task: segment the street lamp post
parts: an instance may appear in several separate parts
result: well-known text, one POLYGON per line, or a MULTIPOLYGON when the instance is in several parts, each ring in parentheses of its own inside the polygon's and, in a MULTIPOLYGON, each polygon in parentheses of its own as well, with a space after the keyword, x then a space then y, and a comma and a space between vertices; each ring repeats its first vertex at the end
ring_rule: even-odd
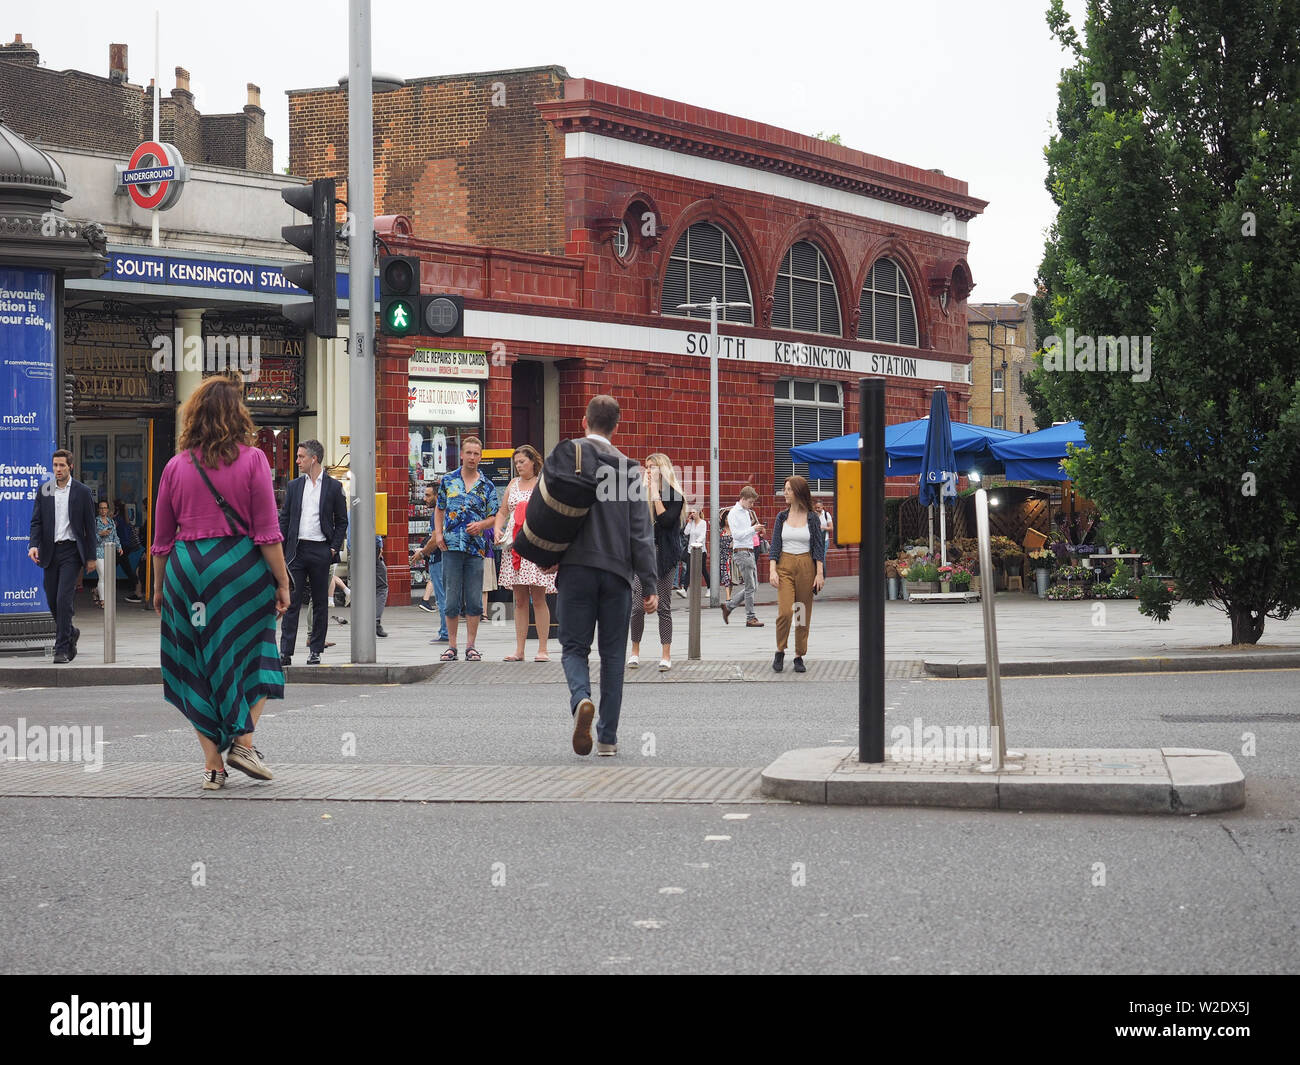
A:
POLYGON ((722 302, 712 296, 708 303, 686 303, 677 305, 677 309, 689 311, 708 309, 710 313, 710 336, 709 347, 710 369, 710 500, 711 520, 709 530, 709 547, 711 560, 710 605, 717 608, 720 604, 720 583, 719 476, 719 393, 718 370, 718 312, 720 308, 752 308, 748 302, 722 302))

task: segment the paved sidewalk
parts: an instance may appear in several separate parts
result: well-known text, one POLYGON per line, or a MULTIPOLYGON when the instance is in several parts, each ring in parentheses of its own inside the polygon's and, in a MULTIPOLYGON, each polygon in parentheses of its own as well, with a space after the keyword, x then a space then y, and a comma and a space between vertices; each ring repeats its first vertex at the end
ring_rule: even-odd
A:
MULTIPOLYGON (((1051 602, 1020 593, 1002 593, 996 599, 1000 659, 1005 674, 1123 672, 1169 669, 1300 668, 1300 618, 1268 622, 1260 647, 1232 649, 1224 646, 1231 635, 1226 617, 1209 607, 1177 606, 1171 622, 1161 625, 1139 615, 1135 601, 1051 602)), ((152 611, 122 601, 118 607, 116 663, 103 664, 103 614, 84 597, 78 603, 77 622, 82 632, 76 661, 55 667, 49 654, 0 654, 0 687, 159 683, 158 618, 152 611)), ((404 683, 430 679, 441 666, 437 659, 447 645, 428 643, 437 632, 437 617, 410 606, 386 608, 384 623, 390 637, 377 640, 377 665, 350 665, 350 626, 331 619, 324 665, 307 668, 305 645, 299 648, 289 675, 293 682, 404 683)), ((925 662, 928 673, 940 676, 981 676, 985 659, 981 604, 895 602, 886 603, 886 659, 898 663, 925 662)), ((674 670, 659 675, 657 637, 652 624, 642 647, 643 675, 667 682, 729 679, 738 667, 753 680, 763 673, 745 664, 770 663, 775 644, 775 589, 761 585, 756 609, 765 627, 747 628, 741 610, 724 626, 719 610, 702 609, 702 661, 724 671, 727 677, 704 676, 698 663, 687 669, 687 602, 674 595, 674 670)), ((810 670, 822 663, 844 664, 833 679, 852 680, 858 658, 857 578, 833 578, 814 603, 808 659, 810 670)), ((483 622, 478 642, 486 667, 514 651, 514 621, 483 622)), ((511 670, 537 669, 539 679, 558 681, 559 647, 552 641, 550 667, 527 662, 509 665, 511 670)), ((351 608, 331 608, 332 619, 349 620, 351 608)), ((528 655, 536 654, 536 641, 528 642, 528 655)), ((793 655, 787 649, 787 675, 793 655)))

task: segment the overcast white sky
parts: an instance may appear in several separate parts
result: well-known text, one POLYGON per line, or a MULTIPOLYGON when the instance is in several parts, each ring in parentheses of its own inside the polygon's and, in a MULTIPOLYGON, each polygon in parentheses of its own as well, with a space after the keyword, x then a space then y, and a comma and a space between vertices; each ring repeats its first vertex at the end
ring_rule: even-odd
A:
MULTIPOLYGON (((1048 34, 1044 18, 1048 0, 816 0, 718 5, 672 0, 627 9, 606 0, 490 0, 451 4, 373 0, 373 68, 412 77, 555 64, 574 76, 585 76, 809 133, 837 132, 848 146, 967 180, 972 195, 990 202, 984 214, 969 225, 975 301, 1003 300, 1031 288, 1053 209, 1044 187, 1043 154, 1056 113, 1056 81, 1066 56, 1048 34)), ((347 0, 285 4, 272 0, 232 0, 121 5, 79 1, 6 12, 5 42, 20 32, 50 69, 77 69, 107 75, 109 42, 128 43, 130 79, 144 85, 154 72, 154 9, 161 12, 161 85, 170 91, 176 65, 189 69, 196 105, 202 113, 230 113, 244 107, 246 82, 260 84, 278 169, 287 165, 287 89, 333 84, 347 70, 347 0)), ((1082 24, 1083 0, 1066 0, 1077 27, 1082 24)))

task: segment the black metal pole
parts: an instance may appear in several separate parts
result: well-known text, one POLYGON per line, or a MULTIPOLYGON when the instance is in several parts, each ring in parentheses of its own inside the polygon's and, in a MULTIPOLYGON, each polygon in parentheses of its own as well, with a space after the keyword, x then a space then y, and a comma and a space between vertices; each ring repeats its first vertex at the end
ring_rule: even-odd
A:
POLYGON ((884 762, 885 712, 884 680, 885 674, 884 487, 885 459, 884 440, 885 418, 885 378, 862 378, 859 383, 861 482, 861 543, 859 561, 859 762, 880 763, 884 762))

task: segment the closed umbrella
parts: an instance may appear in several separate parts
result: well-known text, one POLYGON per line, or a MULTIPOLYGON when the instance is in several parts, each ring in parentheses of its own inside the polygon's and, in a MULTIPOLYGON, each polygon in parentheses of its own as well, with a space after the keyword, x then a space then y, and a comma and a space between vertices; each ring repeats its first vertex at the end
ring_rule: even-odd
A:
POLYGON ((933 392, 928 427, 921 458, 919 485, 920 503, 930 507, 937 501, 940 505, 941 564, 946 566, 946 515, 943 505, 944 496, 955 497, 958 468, 954 453, 952 431, 948 408, 946 391, 941 386, 933 392))

